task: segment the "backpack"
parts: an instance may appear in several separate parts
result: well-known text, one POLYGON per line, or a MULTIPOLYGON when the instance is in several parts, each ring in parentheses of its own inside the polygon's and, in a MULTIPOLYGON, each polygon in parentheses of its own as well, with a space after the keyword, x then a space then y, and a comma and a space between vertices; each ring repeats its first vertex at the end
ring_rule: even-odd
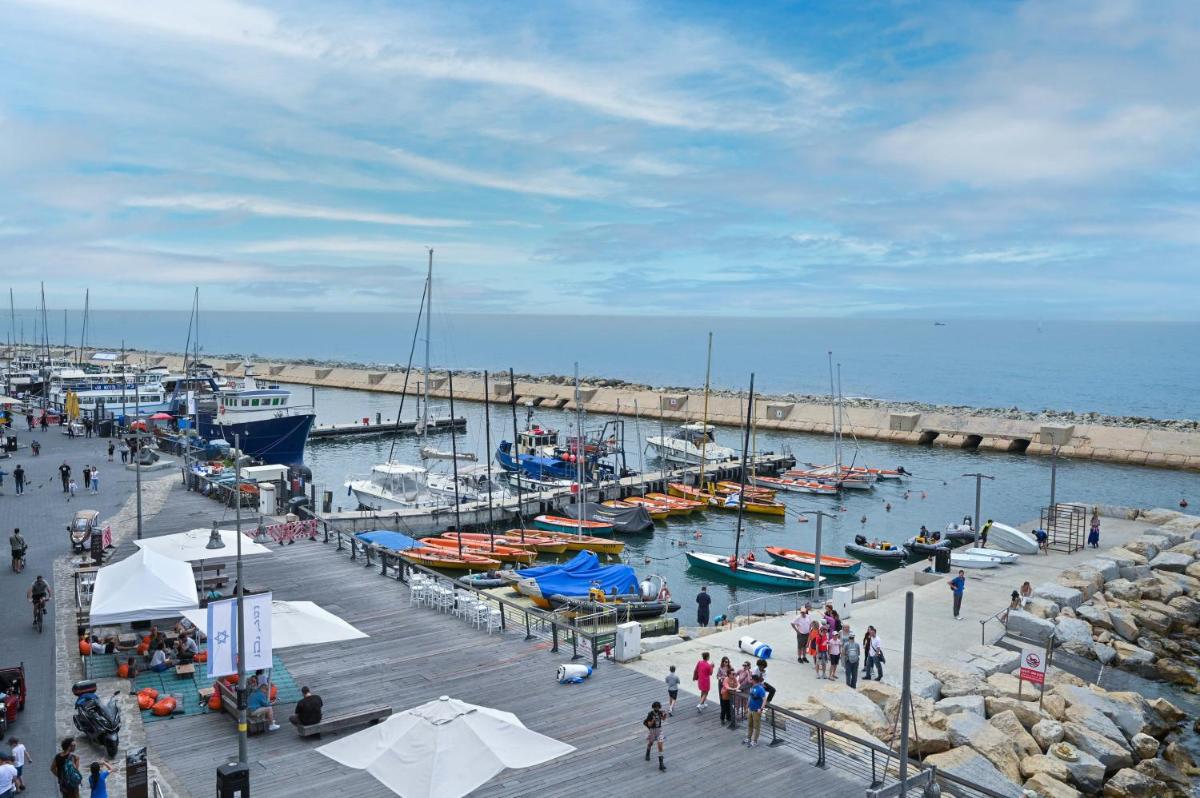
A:
POLYGON ((67 789, 74 789, 79 787, 82 783, 83 777, 79 770, 76 768, 72 759, 68 757, 60 764, 58 774, 60 788, 67 789))

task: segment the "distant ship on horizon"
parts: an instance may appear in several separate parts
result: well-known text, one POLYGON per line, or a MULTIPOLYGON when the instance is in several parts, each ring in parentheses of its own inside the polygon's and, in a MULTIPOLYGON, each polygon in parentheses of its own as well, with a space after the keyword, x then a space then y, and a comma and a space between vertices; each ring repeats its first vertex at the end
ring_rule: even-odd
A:
POLYGON ((946 326, 948 325, 944 322, 939 321, 935 321, 933 326, 946 326))

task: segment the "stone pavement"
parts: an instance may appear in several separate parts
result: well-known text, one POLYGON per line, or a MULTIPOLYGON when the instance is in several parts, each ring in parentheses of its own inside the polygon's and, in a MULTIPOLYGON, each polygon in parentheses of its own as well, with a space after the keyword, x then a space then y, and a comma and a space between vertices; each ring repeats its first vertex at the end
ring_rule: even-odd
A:
MULTIPOLYGON (((880 599, 852 604, 850 618, 842 618, 855 632, 860 643, 868 624, 877 627, 885 654, 885 681, 898 680, 903 656, 905 593, 911 589, 914 595, 913 663, 957 661, 980 653, 981 642, 991 643, 1000 637, 1004 625, 993 619, 985 625, 981 639, 981 622, 1006 609, 1012 592, 1028 579, 1035 589, 1042 583, 1053 581, 1061 572, 1091 559, 1097 552, 1087 549, 1070 555, 1060 552, 1022 556, 1018 563, 991 569, 966 570, 967 583, 962 610, 963 620, 954 620, 947 574, 926 585, 916 586, 913 579, 924 566, 915 564, 889 573, 880 579, 880 599)), ((752 657, 738 650, 738 640, 746 635, 772 645, 774 655, 770 662, 768 680, 778 691, 774 702, 785 708, 803 707, 811 694, 831 683, 817 678, 812 665, 797 663, 795 632, 790 628, 791 615, 772 618, 650 651, 628 666, 661 679, 673 663, 683 679, 683 689, 696 692, 689 676, 701 652, 708 651, 715 664, 725 655, 738 664, 752 657)), ((1122 544, 1155 527, 1147 522, 1103 517, 1100 552, 1122 544)), ((844 686, 843 670, 839 667, 839 682, 844 686)), ((1022 525, 1028 531, 1036 524, 1022 525)))

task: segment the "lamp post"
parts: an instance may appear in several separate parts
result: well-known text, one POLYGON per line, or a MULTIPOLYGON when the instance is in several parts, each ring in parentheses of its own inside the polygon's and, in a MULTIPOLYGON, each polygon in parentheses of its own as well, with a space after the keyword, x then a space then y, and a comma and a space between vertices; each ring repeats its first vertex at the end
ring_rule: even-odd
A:
POLYGON ((980 526, 981 487, 982 479, 994 480, 994 476, 983 474, 981 472, 962 474, 963 477, 972 477, 976 479, 974 526, 975 539, 974 544, 977 545, 978 541, 980 526))
POLYGON ((236 552, 236 610, 237 614, 238 704, 238 763, 245 766, 248 762, 248 730, 246 684, 243 604, 244 592, 242 558, 240 459, 240 435, 235 434, 235 536, 237 541, 236 552))
POLYGON ((1057 458, 1059 450, 1059 446, 1053 445, 1051 451, 1052 458, 1051 463, 1050 502, 1049 507, 1050 525, 1054 524, 1055 511, 1056 505, 1056 480, 1057 458))
POLYGON ((814 596, 818 596, 820 591, 821 569, 822 537, 822 518, 827 517, 834 520, 837 516, 821 510, 803 511, 798 514, 803 515, 812 515, 816 517, 816 529, 814 571, 814 596))

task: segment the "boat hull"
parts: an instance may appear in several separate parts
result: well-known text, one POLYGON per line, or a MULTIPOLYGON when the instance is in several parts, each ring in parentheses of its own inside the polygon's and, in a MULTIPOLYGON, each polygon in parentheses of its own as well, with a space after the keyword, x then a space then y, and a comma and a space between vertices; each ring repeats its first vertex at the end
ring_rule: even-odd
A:
POLYGON ((867 546, 852 543, 845 545, 844 550, 848 553, 858 558, 867 559, 883 562, 902 562, 908 558, 908 552, 902 547, 896 547, 889 549, 877 549, 867 546))
POLYGON ((989 548, 969 548, 958 550, 957 554, 986 557, 996 560, 1002 564, 1015 564, 1019 559, 1020 555, 989 548))
POLYGON ((210 440, 224 439, 232 445, 236 439, 243 452, 268 464, 299 465, 303 463, 306 443, 315 418, 314 414, 293 414, 245 422, 217 423, 217 416, 201 414, 198 419, 197 428, 201 437, 210 440))
MULTIPOLYGON (((809 573, 815 573, 816 553, 788 549, 772 546, 767 546, 766 551, 773 561, 782 565, 809 573)), ((860 561, 826 555, 822 554, 821 559, 821 574, 827 576, 835 576, 850 577, 857 574, 862 565, 860 561)))
POLYGON ((617 555, 621 554, 625 545, 624 541, 600 538, 592 536, 569 533, 546 532, 545 534, 563 543, 566 551, 591 551, 596 554, 617 555))
POLYGON ((744 583, 795 589, 813 588, 814 582, 813 577, 801 571, 762 563, 740 565, 737 569, 731 568, 728 557, 700 552, 689 551, 685 553, 690 565, 699 569, 722 575, 728 579, 744 583))
POLYGON ((594 535, 612 535, 614 530, 611 523, 601 522, 590 520, 579 521, 575 519, 553 516, 536 516, 533 522, 536 529, 564 534, 576 533, 581 531, 585 534, 594 535))
POLYGON ((555 594, 548 598, 551 607, 558 611, 576 615, 588 615, 615 610, 619 618, 650 618, 677 611, 681 608, 679 604, 674 602, 648 601, 623 597, 602 602, 555 594))
POLYGON ((988 542, 989 547, 993 547, 1006 551, 1018 554, 1037 554, 1039 549, 1036 539, 1030 535, 1005 524, 993 523, 989 529, 988 542))
POLYGON ((961 554, 957 552, 952 552, 950 559, 952 568, 969 569, 986 569, 999 567, 1000 561, 989 557, 961 554))
POLYGON ((449 550, 443 550, 436 547, 428 547, 398 552, 398 556, 411 563, 441 570, 455 570, 486 571, 499 568, 501 564, 498 560, 480 556, 466 555, 460 558, 454 553, 449 550))
MULTIPOLYGON (((671 496, 702 502, 708 507, 737 512, 739 501, 728 502, 725 497, 718 496, 680 483, 670 483, 668 489, 671 496)), ((745 498, 740 501, 746 512, 782 518, 786 515, 786 506, 777 502, 745 498)))

